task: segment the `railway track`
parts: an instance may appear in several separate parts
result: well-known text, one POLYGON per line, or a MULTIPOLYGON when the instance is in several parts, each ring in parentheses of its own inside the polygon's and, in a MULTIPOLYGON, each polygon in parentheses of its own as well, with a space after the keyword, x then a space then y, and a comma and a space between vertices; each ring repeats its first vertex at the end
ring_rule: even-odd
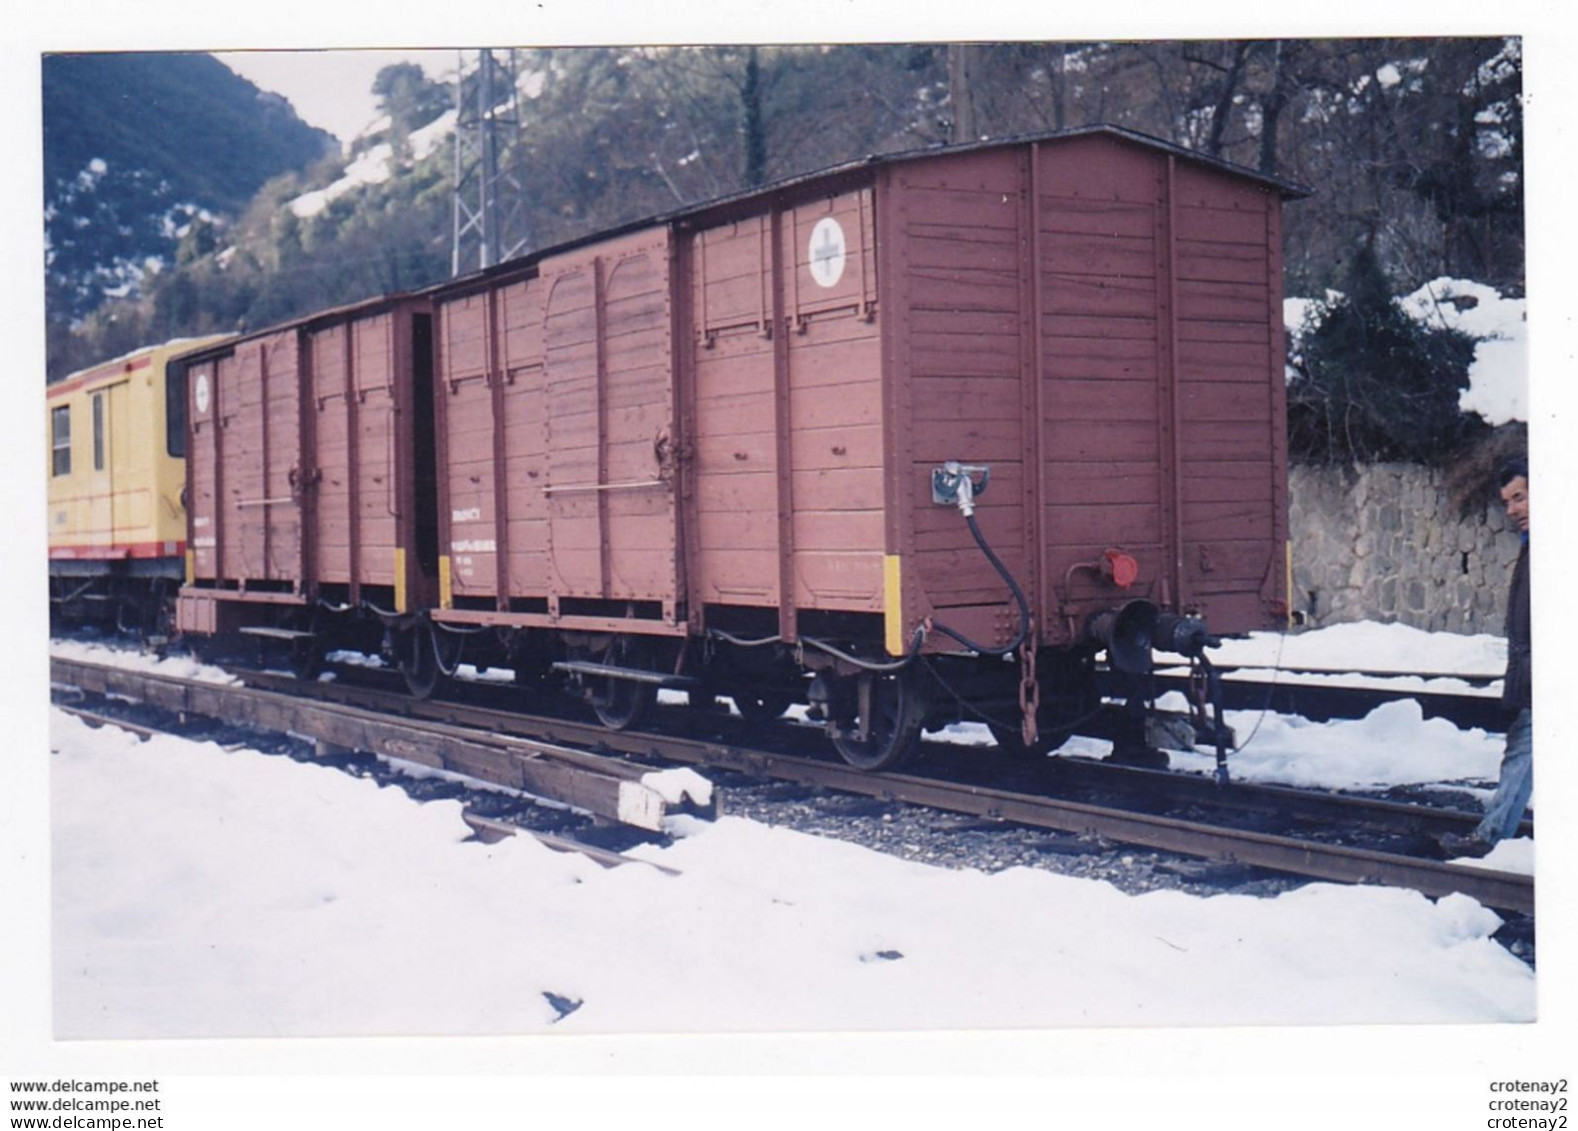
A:
MULTIPOLYGON (((53 683, 147 703, 176 713, 208 716, 308 738, 327 754, 362 749, 570 803, 604 819, 657 831, 669 809, 660 793, 643 784, 653 762, 712 767, 1115 842, 1323 880, 1403 886, 1433 896, 1464 893, 1497 910, 1533 913, 1533 878, 1388 851, 1209 823, 1119 806, 912 774, 871 775, 792 748, 768 750, 742 745, 742 729, 722 717, 709 737, 653 732, 613 732, 587 722, 515 713, 459 701, 417 701, 401 694, 336 682, 301 684, 286 676, 248 672, 245 685, 213 684, 58 658, 51 661, 53 683)), ((1421 835, 1467 827, 1476 817, 1458 812, 1243 784, 1221 787, 1204 778, 1073 764, 1073 759, 1053 759, 1052 774, 1067 783, 1123 783, 1142 792, 1158 788, 1201 807, 1247 810, 1317 821, 1346 821, 1421 835)), ((725 801, 713 796, 710 811, 719 812, 725 801)))
MULTIPOLYGON (((678 874, 677 870, 656 863, 625 855, 576 837, 533 828, 521 822, 504 819, 479 811, 474 805, 463 807, 462 818, 477 839, 486 843, 494 843, 512 836, 528 836, 554 850, 582 855, 606 867, 633 865, 652 868, 667 874, 678 874)), ((67 703, 56 703, 59 709, 94 726, 113 726, 145 738, 163 735, 180 736, 177 730, 134 722, 118 716, 87 709, 67 703)), ((636 826, 650 829, 651 822, 637 817, 636 826)), ((332 749, 319 745, 320 756, 332 753, 332 749)))
MULTIPOLYGON (((1427 688, 1394 689, 1383 686, 1355 686, 1334 681, 1355 676, 1379 680, 1400 678, 1398 673, 1341 672, 1324 670, 1220 667, 1224 709, 1293 714, 1316 722, 1361 718, 1382 705, 1403 697, 1419 702, 1424 718, 1442 718, 1463 729, 1479 728, 1495 732, 1505 728, 1499 695, 1485 691, 1440 691, 1427 688)), ((1184 674, 1163 672, 1153 677, 1158 691, 1188 692, 1188 678, 1184 674)), ((1488 681, 1486 677, 1474 677, 1470 682, 1488 681)))

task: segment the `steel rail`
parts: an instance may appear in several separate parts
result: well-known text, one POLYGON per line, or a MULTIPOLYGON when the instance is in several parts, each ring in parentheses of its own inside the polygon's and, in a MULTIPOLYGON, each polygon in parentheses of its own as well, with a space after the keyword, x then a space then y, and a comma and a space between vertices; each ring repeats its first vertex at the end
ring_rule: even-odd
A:
MULTIPOLYGON (((654 862, 628 856, 591 845, 576 839, 532 829, 516 823, 485 816, 468 807, 462 810, 462 818, 478 840, 490 844, 518 835, 530 837, 554 851, 582 855, 605 867, 629 865, 643 865, 669 875, 680 875, 679 870, 654 862)), ((95 726, 112 726, 147 739, 159 736, 173 736, 174 732, 67 705, 56 704, 61 710, 95 726)))
POLYGON ((169 734, 170 732, 140 724, 133 723, 79 707, 56 703, 57 708, 94 726, 113 726, 146 739, 169 734))
MULTIPOLYGON (((1347 667, 1331 667, 1287 662, 1273 664, 1251 663, 1214 663, 1215 670, 1224 675, 1249 673, 1266 675, 1274 678, 1280 674, 1295 674, 1337 677, 1360 677, 1378 679, 1415 678, 1424 679, 1456 679, 1473 686, 1484 686, 1504 678, 1501 672, 1405 671, 1347 667)), ((1158 668, 1187 668, 1187 658, 1180 657, 1175 660, 1158 661, 1158 668)))
POLYGON ((652 831, 661 831, 668 806, 660 793, 641 783, 641 767, 535 739, 433 722, 394 718, 370 709, 247 686, 200 682, 136 670, 51 658, 52 681, 93 693, 118 695, 172 711, 253 726, 314 741, 321 756, 360 750, 468 776, 571 805, 595 816, 652 831))
MULTIPOLYGON (((328 698, 386 699, 422 722, 390 723, 424 736, 435 723, 499 744, 507 739, 477 727, 509 731, 522 742, 554 745, 571 743, 616 753, 717 767, 972 815, 1336 882, 1385 884, 1410 888, 1432 897, 1461 892, 1494 909, 1532 913, 1534 905, 1533 877, 1251 831, 1234 830, 1094 804, 899 774, 875 775, 836 763, 799 755, 747 749, 721 741, 629 731, 610 731, 593 725, 465 706, 450 702, 425 702, 383 692, 366 693, 334 683, 297 684, 291 678, 248 675, 249 680, 275 681, 317 698, 308 702, 388 720, 372 711, 326 702, 328 698), (523 738, 521 728, 530 726, 533 735, 523 738)), ((59 659, 52 661, 52 680, 101 691, 91 683, 105 675, 77 678, 76 668, 93 668, 126 686, 117 676, 146 677, 144 673, 79 664, 67 669, 59 659)), ((227 685, 193 684, 162 677, 149 690, 188 703, 227 685)), ((121 689, 116 693, 145 698, 157 705, 206 713, 197 706, 166 702, 121 689)), ((292 695, 248 689, 286 704, 296 701, 292 695)), ((262 727, 270 725, 266 720, 244 719, 262 727)), ((485 779, 488 773, 459 769, 485 779)))
MULTIPOLYGON (((1407 697, 1418 701, 1425 718, 1443 718, 1462 728, 1476 727, 1490 731, 1504 731, 1506 723, 1499 697, 1493 695, 1348 686, 1332 684, 1225 678, 1221 681, 1224 708, 1239 710, 1264 710, 1282 714, 1295 714, 1314 721, 1361 718, 1384 704, 1407 697)), ((1188 676, 1159 673, 1153 677, 1158 691, 1189 692, 1188 676)))
POLYGON ((877 776, 847 767, 791 756, 752 752, 710 744, 708 763, 879 798, 910 803, 1221 861, 1250 865, 1312 878, 1348 883, 1372 883, 1406 887, 1434 897, 1461 892, 1494 909, 1532 913, 1534 905, 1533 877, 1249 831, 1225 829, 1132 811, 970 785, 955 785, 918 777, 890 773, 877 776))
MULTIPOLYGON (((1237 781, 1222 786, 1208 776, 1069 758, 1057 759, 1055 773, 1061 778, 1090 788, 1108 785, 1164 791, 1177 800, 1203 806, 1273 814, 1279 817, 1355 823, 1391 832, 1415 832, 1433 837, 1448 832, 1465 833, 1480 821, 1481 815, 1443 807, 1434 807, 1379 798, 1317 792, 1286 786, 1237 781)), ((1533 836, 1533 820, 1521 820, 1517 836, 1533 836)))
MULTIPOLYGON (((530 726, 533 734, 554 742, 593 747, 643 758, 663 758, 813 784, 876 798, 906 802, 1022 824, 1338 882, 1392 884, 1435 896, 1460 892, 1501 911, 1534 912, 1533 877, 1276 835, 1228 829, 1091 804, 891 773, 876 775, 814 757, 747 749, 731 743, 634 731, 611 731, 593 724, 436 702, 422 703, 394 694, 387 700, 415 714, 472 719, 472 724, 511 729, 530 726)), ((1359 811, 1370 821, 1403 817, 1426 828, 1461 831, 1477 818, 1458 812, 1365 799, 1341 798, 1278 787, 1235 783, 1223 789, 1208 779, 1065 760, 1057 770, 1091 777, 1113 773, 1131 779, 1151 777, 1198 803, 1247 806, 1284 815, 1297 814, 1323 820, 1359 811)), ((356 690, 331 684, 310 685, 319 694, 354 696, 356 690)), ((268 676, 284 686, 291 678, 268 676)))

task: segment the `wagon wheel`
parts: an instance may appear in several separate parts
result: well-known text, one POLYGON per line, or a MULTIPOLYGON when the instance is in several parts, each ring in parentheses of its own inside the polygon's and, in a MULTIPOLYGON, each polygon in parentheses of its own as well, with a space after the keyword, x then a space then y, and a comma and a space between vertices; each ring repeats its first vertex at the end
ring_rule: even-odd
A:
MULTIPOLYGON (((590 701, 595 713, 604 726, 616 731, 628 729, 639 721, 656 698, 656 690, 652 685, 615 677, 591 677, 589 681, 590 701)), ((618 636, 598 658, 597 662, 612 666, 631 668, 647 668, 645 650, 640 642, 629 636, 618 636)))
POLYGON ((832 733, 835 747, 846 762, 858 769, 876 771, 893 769, 907 760, 916 748, 925 712, 925 704, 915 675, 910 669, 892 674, 864 673, 858 677, 851 719, 838 719, 832 733), (863 707, 869 711, 864 740, 858 736, 863 707))
POLYGON ((399 667, 411 696, 425 701, 433 696, 440 684, 442 675, 438 665, 433 625, 428 620, 421 620, 397 636, 397 648, 399 667))
POLYGON ((143 647, 161 653, 175 634, 174 599, 164 578, 155 579, 148 602, 143 611, 140 635, 140 642, 143 647))
POLYGON ((296 638, 291 642, 289 660, 291 672, 295 678, 301 681, 315 680, 322 670, 326 656, 326 648, 320 636, 316 634, 309 637, 296 638))
POLYGON ((749 722, 755 724, 765 724, 781 718, 795 700, 789 693, 770 691, 741 691, 732 695, 735 704, 744 718, 749 722))

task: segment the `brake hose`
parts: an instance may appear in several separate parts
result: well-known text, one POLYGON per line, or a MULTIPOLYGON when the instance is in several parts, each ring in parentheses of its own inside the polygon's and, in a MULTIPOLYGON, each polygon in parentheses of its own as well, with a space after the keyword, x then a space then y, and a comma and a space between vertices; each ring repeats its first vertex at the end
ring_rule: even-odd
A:
POLYGON ((1020 612, 1020 628, 1012 643, 999 648, 984 646, 941 623, 933 623, 934 630, 949 637, 978 654, 992 656, 1007 656, 1016 653, 1029 634, 1031 617, 1028 602, 1020 586, 998 556, 986 542, 972 513, 965 513, 965 519, 977 544, 994 568, 1005 581, 1011 590, 1020 612))
MULTIPOLYGON (((927 633, 926 625, 919 625, 916 630, 909 651, 897 661, 871 661, 853 655, 825 641, 811 637, 801 637, 799 643, 831 655, 860 669, 877 673, 895 672, 909 666, 919 655, 927 633)), ((781 635, 749 640, 736 637, 722 630, 710 629, 709 635, 735 646, 749 648, 765 646, 784 642, 781 635)))
MULTIPOLYGON (((1019 630, 1009 644, 996 648, 980 644, 944 624, 933 622, 930 628, 949 637, 979 655, 1006 657, 1017 652, 1029 635, 1031 618, 1028 602, 1019 584, 984 538, 973 513, 966 513, 964 517, 978 546, 989 562, 1010 588, 1020 614, 1019 630)), ((821 640, 803 636, 801 643, 809 645, 865 670, 877 672, 891 672, 906 667, 918 657, 926 632, 926 625, 918 627, 910 649, 900 660, 889 662, 872 662, 855 657, 821 640)), ((711 635, 737 646, 754 647, 781 642, 781 635, 749 641, 740 639, 719 630, 712 630, 711 635)))

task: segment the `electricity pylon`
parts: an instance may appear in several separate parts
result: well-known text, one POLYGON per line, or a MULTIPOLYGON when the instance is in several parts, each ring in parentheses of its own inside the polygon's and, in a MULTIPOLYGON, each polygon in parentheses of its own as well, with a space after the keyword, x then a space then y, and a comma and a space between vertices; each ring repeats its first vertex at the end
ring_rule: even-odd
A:
POLYGON ((462 54, 456 86, 456 106, 452 275, 488 267, 519 254, 528 244, 524 189, 524 147, 522 143, 516 50, 480 49, 470 66, 462 54))

